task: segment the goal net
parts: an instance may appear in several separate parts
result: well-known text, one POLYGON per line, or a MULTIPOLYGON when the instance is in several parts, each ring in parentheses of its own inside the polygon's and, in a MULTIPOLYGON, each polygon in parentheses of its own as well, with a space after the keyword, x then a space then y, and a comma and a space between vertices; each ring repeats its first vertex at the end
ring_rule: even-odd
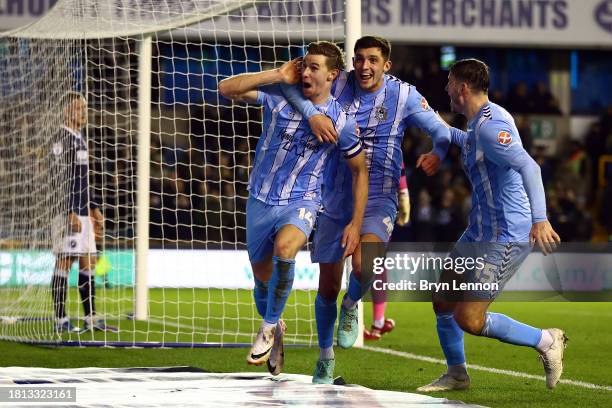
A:
MULTIPOLYGON (((305 45, 314 40, 344 41, 344 1, 321 1, 87 0, 59 0, 48 14, 35 23, 0 36, 0 338, 34 343, 157 346, 190 346, 250 343, 261 321, 252 299, 252 273, 246 252, 245 210, 248 178, 261 126, 261 108, 233 103, 217 94, 217 82, 233 74, 272 68, 304 53, 305 45), (64 99, 70 91, 79 92, 87 100, 87 124, 80 129, 89 154, 77 152, 73 159, 87 166, 88 202, 102 211, 104 228, 97 240, 95 303, 97 317, 120 330, 116 333, 106 331, 56 332, 51 283, 57 259, 68 259, 54 251, 71 230, 69 197, 76 181, 69 155, 57 155, 57 134, 67 123, 64 99)), ((283 316, 288 326, 286 342, 309 344, 316 342, 313 301, 319 274, 305 253, 298 255, 295 286, 283 316)), ((79 294, 79 266, 77 261, 68 276, 66 312, 73 325, 83 328, 84 309, 79 294)))

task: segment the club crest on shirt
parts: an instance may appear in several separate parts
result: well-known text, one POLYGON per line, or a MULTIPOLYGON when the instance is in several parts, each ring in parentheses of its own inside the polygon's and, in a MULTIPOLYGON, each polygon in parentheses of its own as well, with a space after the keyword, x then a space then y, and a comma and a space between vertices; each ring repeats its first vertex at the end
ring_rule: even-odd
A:
POLYGON ((377 120, 387 120, 388 116, 388 112, 387 108, 381 105, 382 106, 379 106, 375 107, 375 116, 377 120))
POLYGON ((423 110, 428 111, 426 110, 430 110, 430 108, 426 99, 424 98, 426 97, 422 97, 420 103, 421 106, 423 110))
POLYGON ((59 142, 58 143, 54 143, 52 147, 52 153, 56 156, 58 156, 62 154, 63 150, 62 144, 59 142))
POLYGON ((512 137, 510 133, 506 131, 500 131, 497 136, 497 139, 499 143, 503 145, 507 145, 511 143, 512 141, 512 137))

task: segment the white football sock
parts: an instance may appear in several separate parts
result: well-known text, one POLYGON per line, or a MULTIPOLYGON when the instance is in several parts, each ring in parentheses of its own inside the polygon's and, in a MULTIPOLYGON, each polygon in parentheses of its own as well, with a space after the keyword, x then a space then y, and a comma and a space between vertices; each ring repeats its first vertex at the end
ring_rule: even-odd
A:
POLYGON ((544 329, 543 328, 541 338, 536 348, 540 353, 543 353, 549 350, 552 345, 554 340, 552 336, 548 330, 544 329))
POLYGON ((374 320, 373 324, 375 328, 381 329, 383 328, 385 321, 384 316, 382 319, 378 320, 374 320))

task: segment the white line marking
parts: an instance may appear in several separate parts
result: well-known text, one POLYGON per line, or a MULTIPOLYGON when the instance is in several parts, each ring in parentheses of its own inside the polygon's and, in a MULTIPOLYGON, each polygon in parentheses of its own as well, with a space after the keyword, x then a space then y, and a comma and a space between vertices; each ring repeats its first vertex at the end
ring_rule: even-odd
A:
MULTIPOLYGON (((364 346, 360 348, 372 352, 392 355, 409 359, 427 362, 437 364, 446 365, 446 360, 389 349, 369 346, 364 346)), ((541 376, 509 370, 488 367, 472 364, 467 364, 468 368, 475 370, 517 377, 545 381, 545 377, 541 376)), ((612 391, 612 386, 601 385, 575 380, 565 379, 561 379, 559 383, 597 390, 612 391)), ((189 325, 166 322, 166 325, 179 328, 192 329, 195 328, 189 325)), ((149 321, 160 324, 164 321, 152 318, 149 321)))
MULTIPOLYGON (((369 346, 363 346, 362 349, 369 351, 401 357, 409 359, 438 364, 446 365, 446 361, 441 359, 405 352, 382 348, 369 346)), ((499 369, 472 364, 468 364, 467 367, 471 369, 481 371, 523 378, 545 381, 545 377, 541 376, 509 370, 499 369)), ((576 380, 562 379, 558 382, 565 384, 591 389, 608 391, 612 391, 612 386, 599 385, 576 380)))

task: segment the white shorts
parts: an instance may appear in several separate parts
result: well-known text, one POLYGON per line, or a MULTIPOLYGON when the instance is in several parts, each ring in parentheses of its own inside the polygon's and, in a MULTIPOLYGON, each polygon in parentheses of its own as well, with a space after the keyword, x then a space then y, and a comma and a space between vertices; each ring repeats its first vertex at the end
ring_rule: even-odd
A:
POLYGON ((53 254, 78 255, 94 254, 97 252, 93 224, 89 216, 77 216, 81 223, 81 232, 77 233, 70 233, 70 227, 68 224, 68 217, 56 217, 53 224, 53 254))

